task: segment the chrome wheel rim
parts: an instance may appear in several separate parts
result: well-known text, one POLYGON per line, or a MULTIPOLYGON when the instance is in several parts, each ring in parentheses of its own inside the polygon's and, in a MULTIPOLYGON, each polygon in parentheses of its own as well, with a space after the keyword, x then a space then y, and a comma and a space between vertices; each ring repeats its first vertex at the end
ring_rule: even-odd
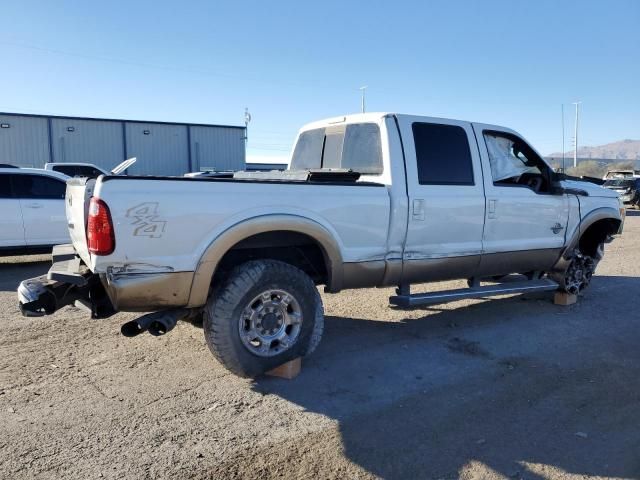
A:
POLYGON ((300 305, 293 295, 283 290, 275 289, 269 289, 254 297, 244 308, 239 319, 239 334, 244 347, 253 354, 262 357, 272 357, 289 349, 295 344, 299 337, 302 323, 302 311, 300 305))

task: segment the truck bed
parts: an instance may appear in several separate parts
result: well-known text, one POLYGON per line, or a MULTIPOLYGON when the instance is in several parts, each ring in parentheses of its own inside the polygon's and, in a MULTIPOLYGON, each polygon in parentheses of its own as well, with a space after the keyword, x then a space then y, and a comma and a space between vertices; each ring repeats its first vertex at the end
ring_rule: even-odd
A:
POLYGON ((194 271, 207 247, 222 233, 233 225, 251 218, 277 214, 310 219, 334 235, 341 244, 345 262, 357 262, 367 259, 384 259, 388 251, 387 236, 389 228, 390 202, 388 190, 384 185, 368 182, 322 181, 281 179, 245 179, 125 176, 102 176, 95 182, 73 179, 69 181, 67 209, 74 247, 86 264, 96 273, 106 273, 107 268, 152 269, 170 269, 176 272, 194 271), (84 227, 87 216, 88 201, 91 195, 101 198, 109 207, 115 232, 116 247, 112 254, 105 256, 90 255, 87 248, 84 227))

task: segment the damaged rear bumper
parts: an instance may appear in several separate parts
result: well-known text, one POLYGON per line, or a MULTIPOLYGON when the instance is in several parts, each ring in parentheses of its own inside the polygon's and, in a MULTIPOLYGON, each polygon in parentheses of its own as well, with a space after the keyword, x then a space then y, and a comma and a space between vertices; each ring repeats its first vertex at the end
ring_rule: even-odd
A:
POLYGON ((22 281, 17 290, 20 311, 25 316, 39 316, 51 314, 67 305, 73 304, 90 309, 92 318, 105 318, 113 315, 116 311, 109 299, 98 277, 91 272, 82 262, 73 249, 72 245, 60 245, 53 248, 52 265, 47 274, 22 281))
POLYGON ((52 255, 53 264, 46 275, 25 280, 18 287, 19 308, 24 316, 39 316, 51 314, 64 306, 72 304, 85 307, 91 311, 92 318, 106 318, 119 311, 150 311, 161 310, 173 307, 183 307, 187 305, 194 272, 153 271, 149 266, 144 267, 140 266, 134 270, 121 269, 101 274, 92 273, 75 252, 72 245, 55 246, 52 255))

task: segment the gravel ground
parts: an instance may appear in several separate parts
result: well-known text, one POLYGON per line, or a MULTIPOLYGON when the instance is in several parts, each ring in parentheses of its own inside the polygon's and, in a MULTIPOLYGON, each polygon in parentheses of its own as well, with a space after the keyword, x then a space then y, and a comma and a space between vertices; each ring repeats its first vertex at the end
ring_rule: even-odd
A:
MULTIPOLYGON (((640 478, 640 314, 636 308, 640 290, 640 215, 629 211, 624 235, 606 247, 606 256, 589 290, 572 307, 553 306, 550 293, 466 301, 409 311, 388 308, 390 289, 366 290, 323 296, 327 315, 326 336, 315 354, 304 362, 302 374, 292 382, 268 377, 250 381, 233 376, 216 363, 205 345, 202 329, 184 323, 160 339, 146 334, 130 340, 119 335, 119 325, 135 316, 123 313, 102 321, 91 321, 83 311, 68 307, 48 318, 21 318, 14 293, 20 280, 46 272, 48 257, 10 257, 0 261, 0 479, 34 478, 79 479, 102 478, 453 478, 476 479, 521 478, 640 478)), ((458 286, 461 282, 447 282, 446 287, 458 286)))

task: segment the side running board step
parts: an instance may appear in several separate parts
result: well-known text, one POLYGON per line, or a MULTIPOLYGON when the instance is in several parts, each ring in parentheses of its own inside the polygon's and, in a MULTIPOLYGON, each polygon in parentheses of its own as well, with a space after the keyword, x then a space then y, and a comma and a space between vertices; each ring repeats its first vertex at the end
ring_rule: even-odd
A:
POLYGON ((451 290, 391 296, 389 302, 393 305, 405 308, 417 306, 443 303, 470 298, 476 298, 508 294, 550 291, 557 290, 559 285, 551 279, 546 278, 541 279, 511 282, 451 290))

